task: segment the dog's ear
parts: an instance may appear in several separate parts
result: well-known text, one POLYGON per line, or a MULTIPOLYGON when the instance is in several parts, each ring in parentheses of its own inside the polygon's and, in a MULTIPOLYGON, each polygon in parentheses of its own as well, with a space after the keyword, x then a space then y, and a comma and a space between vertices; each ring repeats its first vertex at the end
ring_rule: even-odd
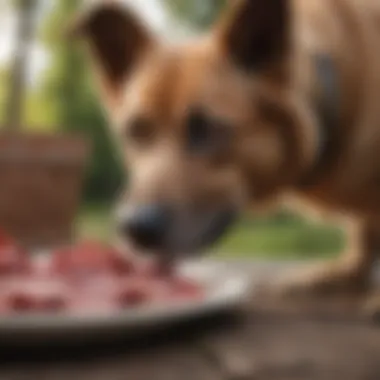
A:
POLYGON ((101 80, 102 88, 107 98, 112 97, 114 101, 117 100, 121 90, 133 68, 140 58, 148 49, 152 45, 153 41, 148 31, 132 12, 125 7, 120 1, 114 0, 99 2, 99 3, 80 13, 73 21, 69 27, 68 34, 70 38, 79 38, 84 40, 88 43, 94 64, 101 80))
POLYGON ((249 72, 257 70, 270 64, 275 63, 284 56, 289 48, 291 16, 290 13, 290 0, 234 0, 232 6, 228 9, 217 30, 220 41, 225 52, 237 66, 249 72))

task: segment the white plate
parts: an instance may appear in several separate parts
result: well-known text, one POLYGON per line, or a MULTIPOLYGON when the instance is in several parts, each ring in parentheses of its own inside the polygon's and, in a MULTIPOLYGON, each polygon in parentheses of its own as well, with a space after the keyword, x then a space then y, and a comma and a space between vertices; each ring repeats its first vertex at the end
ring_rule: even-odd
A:
POLYGON ((201 283, 205 289, 205 297, 199 300, 178 302, 157 306, 150 306, 126 310, 118 313, 107 315, 79 316, 57 315, 30 315, 6 317, 0 317, 0 341, 12 343, 26 343, 30 344, 47 342, 62 343, 80 341, 113 335, 127 334, 148 328, 187 320, 222 311, 227 311, 241 304, 248 292, 249 282, 241 273, 233 272, 225 265, 213 262, 202 261, 184 264, 181 270, 183 274, 201 283))

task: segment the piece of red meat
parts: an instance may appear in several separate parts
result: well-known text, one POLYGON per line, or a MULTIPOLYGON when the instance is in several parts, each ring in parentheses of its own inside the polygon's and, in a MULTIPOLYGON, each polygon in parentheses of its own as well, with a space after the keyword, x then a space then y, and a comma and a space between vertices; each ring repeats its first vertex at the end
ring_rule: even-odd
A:
POLYGON ((10 288, 5 298, 6 308, 12 312, 56 312, 64 310, 67 307, 70 294, 70 289, 58 281, 51 281, 35 279, 31 278, 20 278, 19 281, 14 281, 10 284, 10 288))
POLYGON ((172 279, 171 282, 172 295, 176 298, 191 299, 195 299, 199 298, 203 296, 203 290, 201 286, 197 283, 187 278, 177 276, 172 279))
POLYGON ((7 235, 4 231, 0 230, 0 276, 12 275, 19 274, 25 274, 31 271, 31 263, 29 255, 21 247, 16 244, 12 238, 7 235))
POLYGON ((57 294, 53 294, 42 296, 40 296, 27 292, 20 291, 10 294, 6 299, 7 308, 11 311, 16 312, 57 312, 65 310, 68 303, 67 298, 62 295, 57 294))
POLYGON ((66 310, 69 301, 68 298, 67 298, 62 295, 57 295, 59 294, 53 295, 52 293, 52 295, 44 297, 40 299, 38 305, 39 311, 48 312, 58 312, 66 310))
POLYGON ((30 294, 26 292, 19 291, 17 292, 13 292, 8 295, 5 299, 6 310, 7 309, 13 312, 31 312, 37 310, 37 300, 30 294))
POLYGON ((0 276, 12 275, 19 274, 25 274, 29 272, 30 268, 30 263, 26 254, 20 249, 16 247, 12 246, 6 247, 0 247, 0 276))
POLYGON ((109 247, 108 252, 110 264, 111 272, 119 276, 128 276, 137 274, 138 267, 138 263, 134 261, 132 257, 128 257, 122 254, 114 248, 109 247))
POLYGON ((95 242, 85 242, 73 247, 58 250, 53 253, 51 268, 52 272, 65 275, 83 276, 87 277, 88 276, 107 273, 111 275, 126 275, 134 273, 134 263, 129 259, 124 257, 116 250, 106 245, 95 242))
POLYGON ((154 289, 149 282, 142 279, 135 279, 120 284, 120 289, 117 293, 116 302, 118 307, 124 308, 140 306, 150 302, 153 298, 154 289))

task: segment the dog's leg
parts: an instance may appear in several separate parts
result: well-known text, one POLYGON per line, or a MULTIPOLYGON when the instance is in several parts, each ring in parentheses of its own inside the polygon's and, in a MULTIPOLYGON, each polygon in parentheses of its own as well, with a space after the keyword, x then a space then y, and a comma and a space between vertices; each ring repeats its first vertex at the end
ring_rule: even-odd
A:
POLYGON ((380 225, 378 226, 373 222, 351 222, 349 226, 347 237, 348 237, 347 251, 337 259, 330 262, 326 262, 316 265, 314 264, 307 268, 297 270, 295 273, 288 273, 281 279, 275 282, 274 287, 270 286, 277 294, 284 295, 295 296, 326 295, 340 293, 356 293, 365 290, 369 283, 371 270, 380 235, 380 225))

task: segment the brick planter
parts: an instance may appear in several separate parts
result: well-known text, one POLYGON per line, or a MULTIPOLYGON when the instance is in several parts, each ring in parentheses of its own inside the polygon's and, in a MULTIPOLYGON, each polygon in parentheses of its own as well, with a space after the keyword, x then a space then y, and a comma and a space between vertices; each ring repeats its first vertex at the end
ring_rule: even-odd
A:
POLYGON ((28 248, 44 248, 69 242, 73 237, 73 223, 78 210, 85 166, 89 152, 89 146, 86 140, 76 137, 48 135, 0 134, 0 226, 28 248))

